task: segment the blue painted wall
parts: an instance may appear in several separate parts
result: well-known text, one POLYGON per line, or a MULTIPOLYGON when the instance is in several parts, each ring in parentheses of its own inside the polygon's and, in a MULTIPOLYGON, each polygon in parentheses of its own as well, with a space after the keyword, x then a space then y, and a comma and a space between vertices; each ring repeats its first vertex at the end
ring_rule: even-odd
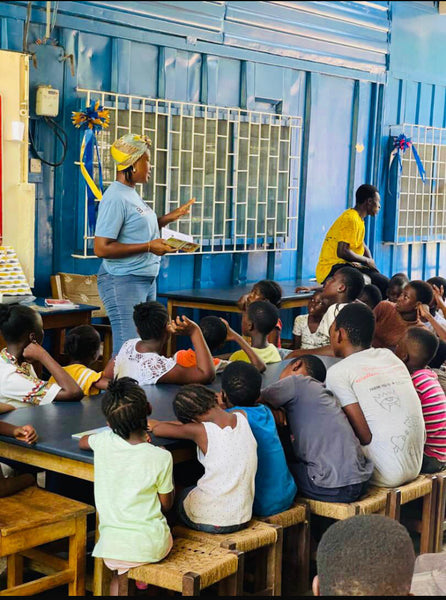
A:
MULTIPOLYGON (((75 164, 81 139, 70 123, 71 111, 80 108, 79 87, 271 111, 281 102, 283 113, 302 115, 304 122, 298 252, 257 253, 242 255, 173 256, 163 259, 159 282, 160 291, 193 286, 211 287, 272 277, 280 280, 313 276, 322 240, 333 219, 353 202, 355 188, 365 181, 378 184, 384 197, 388 125, 404 121, 445 126, 446 46, 446 16, 439 16, 433 2, 121 2, 61 2, 53 36, 58 46, 37 46, 34 42, 44 35, 45 2, 33 2, 31 25, 28 37, 29 50, 35 53, 36 65, 31 67, 31 89, 40 83, 51 84, 62 92, 59 122, 69 134, 70 142, 64 166, 54 169, 44 166, 42 181, 37 183, 36 259, 36 293, 48 294, 49 276, 56 271, 95 273, 99 261, 74 259, 71 254, 78 249, 83 234, 80 213, 83 201, 83 187, 75 164), (74 55, 74 77, 64 56, 74 55)), ((367 226, 369 243, 383 272, 408 271, 412 278, 437 272, 444 253, 444 244, 392 246, 382 244, 383 214, 367 226)), ((27 2, 1 2, 0 7, 0 48, 21 51, 27 2)), ((36 124, 35 142, 48 160, 55 160, 62 150, 41 122, 36 124)))

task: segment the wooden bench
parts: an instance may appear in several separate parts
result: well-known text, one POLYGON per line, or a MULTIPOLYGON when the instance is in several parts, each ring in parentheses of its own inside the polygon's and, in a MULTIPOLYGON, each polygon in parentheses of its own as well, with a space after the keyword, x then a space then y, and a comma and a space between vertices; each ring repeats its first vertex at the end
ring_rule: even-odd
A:
MULTIPOLYGON (((254 593, 261 596, 281 596, 282 539, 282 527, 274 525, 270 525, 256 520, 251 520, 247 527, 239 531, 228 534, 210 534, 194 530, 182 525, 174 527, 173 532, 174 536, 190 539, 202 544, 209 544, 239 552, 239 561, 243 566, 245 557, 252 552, 265 550, 266 556, 259 566, 266 578, 263 589, 256 589, 254 593)), ((240 588, 244 578, 242 566, 240 572, 241 583, 240 588)))
POLYGON ((310 556, 310 513, 309 508, 306 504, 300 503, 295 503, 291 508, 285 511, 260 519, 264 522, 282 527, 283 533, 282 576, 282 591, 284 596, 295 595, 299 595, 307 592, 310 586, 309 576, 310 556))
POLYGON ((30 487, 12 496, 0 499, 0 557, 7 557, 7 589, 0 591, 0 595, 33 595, 68 583, 68 595, 73 596, 82 596, 85 592, 86 528, 86 514, 93 513, 95 508, 34 487, 30 487), (42 566, 42 571, 51 573, 29 583, 23 583, 23 561, 25 557, 42 566), (68 560, 49 554, 38 547, 67 537, 69 541, 68 560))

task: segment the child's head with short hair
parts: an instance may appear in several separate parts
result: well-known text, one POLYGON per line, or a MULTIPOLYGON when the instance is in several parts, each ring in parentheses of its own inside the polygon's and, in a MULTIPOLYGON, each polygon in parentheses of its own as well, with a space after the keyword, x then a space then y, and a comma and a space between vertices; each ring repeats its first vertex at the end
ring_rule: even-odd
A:
POLYGON ((415 554, 412 541, 405 527, 395 520, 381 515, 358 515, 347 519, 338 521, 329 527, 323 535, 317 549, 317 570, 318 574, 313 583, 314 595, 329 596, 400 596, 409 595, 415 563, 415 554))
POLYGON ((226 400, 233 406, 254 406, 257 402, 260 396, 262 381, 262 377, 258 369, 251 364, 243 361, 234 361, 227 366, 223 372, 222 377, 222 391, 226 400))
POLYGON ((424 327, 411 327, 406 333, 396 346, 395 353, 406 365, 410 372, 414 372, 418 370, 426 368, 436 354, 439 346, 439 341, 436 335, 424 327))
POLYGON ((387 292, 387 299, 395 304, 405 286, 409 283, 408 277, 403 273, 398 273, 393 275, 389 281, 387 292))
POLYGON ((344 352, 347 346, 352 346, 359 349, 368 349, 371 345, 375 328, 375 317, 373 312, 367 305, 360 303, 352 303, 343 307, 335 319, 330 328, 330 338, 331 346, 335 356, 345 357, 344 352))
POLYGON ((218 406, 216 392, 206 386, 199 384, 183 385, 174 398, 173 405, 174 412, 178 420, 182 423, 201 422, 203 416, 207 414, 210 410, 218 406))
POLYGON ((200 328, 211 353, 224 344, 227 336, 227 328, 224 322, 219 317, 213 316, 206 316, 200 320, 199 325, 200 328))
POLYGON ((107 389, 102 398, 102 410, 107 420, 108 425, 115 433, 127 441, 132 433, 142 432, 147 429, 147 418, 151 413, 151 406, 146 397, 144 390, 138 385, 137 381, 129 377, 113 378, 109 384, 107 389))
POLYGON ((363 291, 358 299, 362 302, 368 306, 373 310, 377 305, 378 303, 382 301, 382 295, 380 289, 376 285, 368 284, 364 286, 363 291))
POLYGON ((101 339, 99 334, 95 328, 90 325, 80 325, 70 330, 65 340, 64 351, 72 362, 82 364, 88 367, 97 359, 99 355, 101 339))
POLYGON ((267 301, 256 301, 249 304, 246 310, 242 315, 242 331, 243 335, 250 335, 253 333, 257 332, 266 337, 276 327, 279 317, 279 311, 273 304, 267 301))
POLYGON ((411 280, 404 288, 396 302, 396 309, 399 314, 408 314, 416 312, 419 305, 422 304, 430 305, 433 299, 433 294, 432 287, 427 283, 421 280, 411 280))
POLYGON ((278 308, 280 308, 280 306, 282 295, 282 289, 280 285, 276 282, 272 280, 261 280, 254 285, 251 291, 248 295, 248 303, 260 300, 268 301, 278 308))
POLYGON ((318 356, 307 354, 294 359, 284 368, 280 376, 280 379, 293 375, 302 375, 310 377, 324 384, 326 377, 326 368, 322 360, 318 356))
POLYGON ((359 270, 349 266, 346 266, 339 269, 331 276, 325 280, 322 292, 323 297, 325 301, 340 302, 340 296, 344 296, 344 300, 347 302, 352 302, 356 300, 362 292, 364 287, 364 278, 359 270))
POLYGON ((168 333, 166 328, 169 321, 169 316, 166 307, 160 303, 155 301, 150 301, 138 304, 134 306, 133 319, 139 334, 142 340, 153 340, 162 341, 167 338, 168 333))

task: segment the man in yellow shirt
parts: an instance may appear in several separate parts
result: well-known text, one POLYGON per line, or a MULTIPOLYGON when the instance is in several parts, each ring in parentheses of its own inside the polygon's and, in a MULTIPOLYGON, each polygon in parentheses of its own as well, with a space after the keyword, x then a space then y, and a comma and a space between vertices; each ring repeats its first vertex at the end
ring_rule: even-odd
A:
POLYGON ((358 269, 364 274, 369 276, 373 284, 379 287, 384 297, 390 280, 379 272, 368 248, 364 242, 365 232, 364 220, 368 216, 376 216, 380 209, 380 196, 376 187, 365 183, 356 190, 356 207, 344 211, 332 225, 326 235, 321 250, 316 270, 316 278, 319 283, 323 283, 326 279, 334 274, 338 269, 347 264, 358 269))

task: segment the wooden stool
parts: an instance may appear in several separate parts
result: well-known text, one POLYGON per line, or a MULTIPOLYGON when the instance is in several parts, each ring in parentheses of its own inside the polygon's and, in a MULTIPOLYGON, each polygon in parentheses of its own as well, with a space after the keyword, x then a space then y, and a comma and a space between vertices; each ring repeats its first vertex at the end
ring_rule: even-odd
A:
POLYGON ((305 504, 294 504, 291 508, 283 512, 260 519, 264 522, 282 527, 283 531, 283 550, 282 573, 282 591, 284 596, 295 595, 299 595, 307 592, 310 586, 309 575, 310 547, 310 516, 309 507, 305 504))
MULTIPOLYGON (((239 559, 243 568, 245 554, 262 549, 266 549, 266 567, 263 572, 266 573, 266 585, 264 589, 255 591, 255 595, 267 596, 272 595, 281 595, 282 536, 282 528, 276 525, 271 525, 255 520, 251 520, 246 528, 230 534, 210 534, 194 530, 182 525, 174 527, 173 532, 174 536, 191 539, 200 543, 211 544, 224 548, 238 551, 241 555, 239 559)), ((244 574, 241 572, 241 585, 243 585, 244 574)))
MULTIPOLYGON (((172 550, 166 558, 158 563, 148 564, 130 569, 128 573, 128 579, 140 581, 152 586, 181 593, 184 596, 198 596, 202 590, 214 584, 219 583, 219 595, 234 596, 239 595, 239 562, 237 553, 212 544, 207 544, 188 539, 176 538, 172 550)), ((128 595, 128 583, 126 588, 121 584, 119 591, 120 595, 128 595)))
POLYGON ((385 488, 381 488, 370 486, 366 494, 357 500, 351 503, 346 503, 326 502, 300 497, 296 499, 299 503, 307 504, 311 514, 338 520, 343 520, 355 515, 364 514, 386 514, 386 506, 388 502, 389 491, 385 488))
POLYGON ((400 515, 401 506, 423 497, 423 504, 421 520, 414 519, 406 521, 407 525, 409 529, 414 529, 421 534, 420 547, 420 554, 432 551, 432 544, 435 527, 435 503, 433 500, 433 481, 437 486, 437 480, 431 476, 420 475, 412 482, 390 490, 390 501, 386 511, 386 515, 399 521, 401 520, 400 515))
POLYGON ((446 494, 446 471, 441 471, 433 474, 425 475, 425 477, 430 477, 433 481, 433 493, 435 518, 434 531, 432 537, 432 552, 442 552, 443 548, 443 535, 445 528, 445 516, 446 494))
POLYGON ((32 595, 68 583, 68 595, 73 596, 81 596, 85 594, 86 521, 87 514, 94 512, 94 508, 79 502, 34 487, 30 487, 12 496, 0 499, 0 557, 7 557, 7 589, 1 591, 0 595, 32 595), (36 549, 38 546, 69 537, 68 561, 36 549), (23 557, 31 559, 35 563, 42 565, 44 571, 52 574, 28 583, 23 583, 23 557))

